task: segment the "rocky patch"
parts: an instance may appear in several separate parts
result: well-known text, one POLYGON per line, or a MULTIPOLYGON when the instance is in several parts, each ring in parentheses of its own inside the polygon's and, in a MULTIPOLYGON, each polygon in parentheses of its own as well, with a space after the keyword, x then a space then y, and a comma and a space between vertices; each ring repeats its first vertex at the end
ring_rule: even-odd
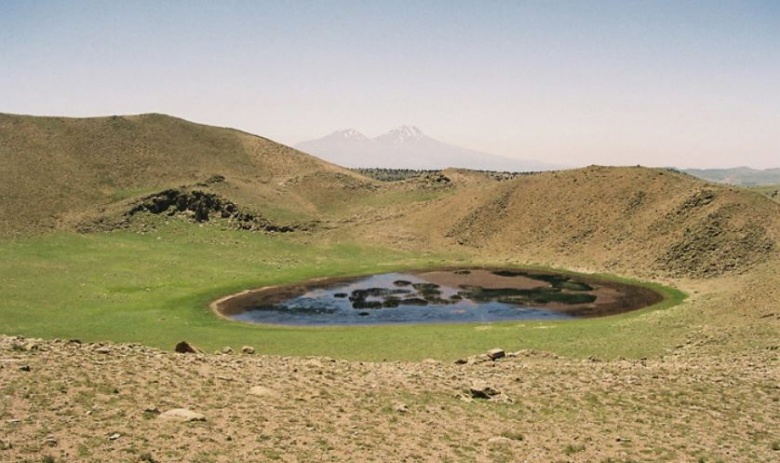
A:
POLYGON ((273 223, 258 213, 242 207, 222 196, 202 189, 225 180, 220 176, 216 176, 192 187, 183 187, 165 190, 142 198, 130 204, 125 211, 117 213, 105 213, 96 218, 80 223, 76 229, 82 233, 109 231, 116 229, 138 229, 142 232, 157 225, 151 221, 147 217, 162 217, 166 219, 182 220, 197 224, 213 223, 229 229, 271 233, 286 233, 298 231, 309 231, 316 227, 315 223, 282 225, 273 223))
POLYGON ((128 219, 140 213, 160 214, 175 217, 180 217, 198 223, 221 219, 226 221, 234 228, 242 230, 277 232, 290 232, 296 229, 291 226, 278 226, 271 223, 258 214, 240 209, 236 204, 216 194, 198 190, 169 189, 144 198, 126 213, 128 219))
POLYGON ((88 344, 0 336, 0 461, 21 462, 129 461, 359 461, 363 462, 416 461, 422 462, 467 461, 486 463, 501 461, 728 461, 732 462, 776 461, 779 438, 773 433, 780 410, 776 351, 758 350, 721 356, 694 353, 644 360, 571 360, 528 350, 511 353, 497 361, 460 365, 437 362, 349 362, 317 357, 303 358, 269 356, 181 355, 131 344, 88 344), (18 372, 19 364, 31 365, 32 372, 18 372), (40 346, 35 350, 19 348, 30 343, 40 346), (98 352, 99 347, 108 347, 110 355, 98 352))

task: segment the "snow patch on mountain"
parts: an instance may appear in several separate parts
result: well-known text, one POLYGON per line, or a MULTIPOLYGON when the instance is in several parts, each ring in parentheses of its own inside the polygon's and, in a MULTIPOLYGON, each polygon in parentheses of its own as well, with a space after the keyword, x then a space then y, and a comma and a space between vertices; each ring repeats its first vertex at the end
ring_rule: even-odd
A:
POLYGON ((338 138, 346 140, 354 140, 361 141, 370 140, 369 137, 354 129, 350 128, 351 129, 346 129, 337 131, 332 134, 331 133, 331 137, 338 138))
POLYGON ((414 126, 410 126, 404 125, 377 137, 374 140, 381 143, 400 144, 418 141, 428 138, 420 129, 414 126))
POLYGON ((425 169, 443 169, 451 167, 481 170, 506 171, 535 171, 561 169, 560 166, 534 160, 508 158, 452 145, 436 140, 424 134, 418 127, 405 125, 371 139, 354 129, 339 130, 325 137, 300 143, 293 147, 343 167, 425 169))

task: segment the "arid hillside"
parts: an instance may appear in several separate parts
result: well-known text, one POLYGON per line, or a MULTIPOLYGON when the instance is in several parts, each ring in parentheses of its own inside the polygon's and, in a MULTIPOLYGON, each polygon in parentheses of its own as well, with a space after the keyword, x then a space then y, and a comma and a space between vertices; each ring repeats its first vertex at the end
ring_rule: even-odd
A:
POLYGON ((370 182, 348 171, 267 139, 230 129, 206 126, 159 114, 89 118, 34 117, 0 114, 0 215, 3 219, 0 234, 5 235, 72 227, 75 223, 100 214, 102 208, 129 198, 135 198, 182 185, 207 187, 259 212, 267 212, 291 219, 316 217, 318 204, 329 199, 337 200, 332 191, 370 186, 370 182))
POLYGON ((17 462, 270 462, 381 462, 394 461, 437 462, 676 462, 687 461, 772 462, 780 451, 776 427, 779 410, 775 353, 764 349, 706 357, 682 351, 663 359, 629 361, 569 360, 546 352, 517 351, 497 360, 475 358, 462 365, 432 361, 367 363, 347 362, 326 358, 290 358, 242 354, 198 355, 163 352, 136 345, 84 344, 74 341, 48 341, 0 336, 0 415, 4 432, 0 434, 0 458, 17 462))
POLYGON ((470 251, 485 258, 537 263, 645 276, 690 277, 708 277, 726 273, 741 273, 759 263, 776 258, 780 236, 780 206, 761 194, 738 188, 711 184, 674 171, 643 168, 612 168, 595 166, 590 168, 522 176, 503 182, 478 182, 460 172, 447 172, 460 186, 457 192, 418 208, 400 221, 413 238, 434 246, 449 246, 470 251))
POLYGON ((241 222, 240 227, 251 229, 286 229, 305 222, 325 222, 335 238, 352 235, 364 240, 414 249, 447 248, 463 250, 486 259, 529 262, 650 277, 706 277, 748 270, 757 264, 777 257, 780 237, 780 204, 750 190, 709 183, 686 174, 662 169, 597 167, 504 178, 458 169, 398 182, 379 182, 260 137, 229 129, 209 127, 162 115, 149 115, 80 119, 0 115, 1 233, 5 235, 56 229, 101 230, 126 221, 130 211, 146 210, 163 195, 190 214, 215 213, 241 222))

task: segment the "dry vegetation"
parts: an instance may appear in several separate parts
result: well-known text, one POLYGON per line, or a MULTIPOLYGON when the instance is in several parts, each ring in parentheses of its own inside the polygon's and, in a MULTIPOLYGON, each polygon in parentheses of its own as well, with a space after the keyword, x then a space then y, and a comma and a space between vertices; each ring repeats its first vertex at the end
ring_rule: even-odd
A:
MULTIPOLYGON (((673 171, 639 168, 591 168, 501 179, 461 170, 388 184, 372 180, 261 138, 231 130, 201 126, 161 115, 84 119, 42 118, 0 115, 0 235, 8 237, 59 230, 71 231, 98 223, 143 231, 143 218, 127 214, 154 193, 178 187, 212 194, 274 224, 318 223, 305 231, 304 241, 319 243, 350 242, 421 252, 432 250, 455 253, 476 264, 535 264, 647 279, 676 286, 691 295, 684 305, 614 322, 611 327, 641 334, 643 327, 668 327, 684 334, 684 340, 647 359, 581 360, 526 349, 495 361, 476 356, 464 364, 437 361, 364 363, 330 359, 231 354, 176 354, 134 345, 84 343, 0 335, 0 461, 51 461, 204 462, 265 461, 546 461, 559 462, 720 461, 767 462, 780 460, 780 204, 757 192, 707 183, 673 171), (163 418, 164 412, 181 407, 200 414, 195 421, 163 418)), ((490 328, 474 328, 474 337, 490 328)))
POLYGON ((353 363, 323 358, 285 358, 249 355, 208 355, 176 354, 130 345, 82 345, 68 341, 52 342, 0 337, 0 413, 4 430, 0 445, 4 461, 39 461, 47 454, 59 461, 302 461, 558 461, 565 462, 688 461, 775 461, 777 456, 778 376, 776 351, 753 350, 727 355, 699 355, 691 344, 666 358, 641 361, 566 360, 546 353, 522 351, 495 361, 478 359, 466 365, 443 364, 435 361, 416 363, 353 363), (198 414, 191 422, 164 418, 163 413, 181 407, 198 414))

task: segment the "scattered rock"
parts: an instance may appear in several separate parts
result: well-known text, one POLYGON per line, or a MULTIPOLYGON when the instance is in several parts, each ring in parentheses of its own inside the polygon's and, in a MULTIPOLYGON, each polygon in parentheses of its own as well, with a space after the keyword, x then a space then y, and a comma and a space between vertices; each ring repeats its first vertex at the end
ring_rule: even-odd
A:
POLYGON ((150 406, 145 409, 144 409, 143 413, 146 418, 149 418, 160 415, 160 411, 158 407, 154 406, 150 406))
POLYGON ((496 360, 502 358, 506 356, 506 354, 504 350, 500 348, 496 348, 489 350, 487 354, 491 360, 496 360))
POLYGON ((26 344, 25 343, 24 348, 28 351, 36 351, 41 350, 41 345, 35 342, 30 342, 26 344))
POLYGON ((500 392, 482 381, 480 381, 475 383, 469 388, 469 392, 473 398, 480 399, 489 399, 495 396, 500 394, 500 392))
POLYGON ((109 348, 105 346, 101 346, 94 349, 95 352, 97 353, 104 354, 108 354, 110 353, 110 349, 109 348))
POLYGON ((464 365, 468 363, 468 359, 460 358, 455 361, 454 364, 459 365, 464 365))
POLYGON ((20 367, 19 370, 25 372, 29 372, 31 371, 31 367, 28 365, 24 365, 20 367))
POLYGON ((399 413, 407 413, 409 410, 406 404, 400 403, 394 407, 394 411, 398 412, 399 413))
POLYGON ((43 440, 43 444, 49 446, 54 447, 58 445, 58 440, 55 436, 51 435, 49 435, 43 440))
POLYGON ((255 353, 255 351, 254 347, 246 345, 242 347, 241 350, 243 354, 250 355, 255 353))
POLYGON ((206 421, 206 417, 202 414, 183 408, 178 408, 176 409, 172 409, 162 413, 159 416, 160 419, 187 422, 191 422, 206 421))
POLYGON ((113 433, 108 436, 109 441, 110 440, 116 440, 120 438, 121 436, 121 434, 117 433, 113 433))
POLYGON ((203 351, 190 343, 186 341, 182 341, 175 345, 175 352, 180 353, 189 353, 202 354, 203 351))
POLYGON ((234 353, 233 349, 229 346, 225 346, 222 350, 221 353, 224 354, 232 354, 234 353))

